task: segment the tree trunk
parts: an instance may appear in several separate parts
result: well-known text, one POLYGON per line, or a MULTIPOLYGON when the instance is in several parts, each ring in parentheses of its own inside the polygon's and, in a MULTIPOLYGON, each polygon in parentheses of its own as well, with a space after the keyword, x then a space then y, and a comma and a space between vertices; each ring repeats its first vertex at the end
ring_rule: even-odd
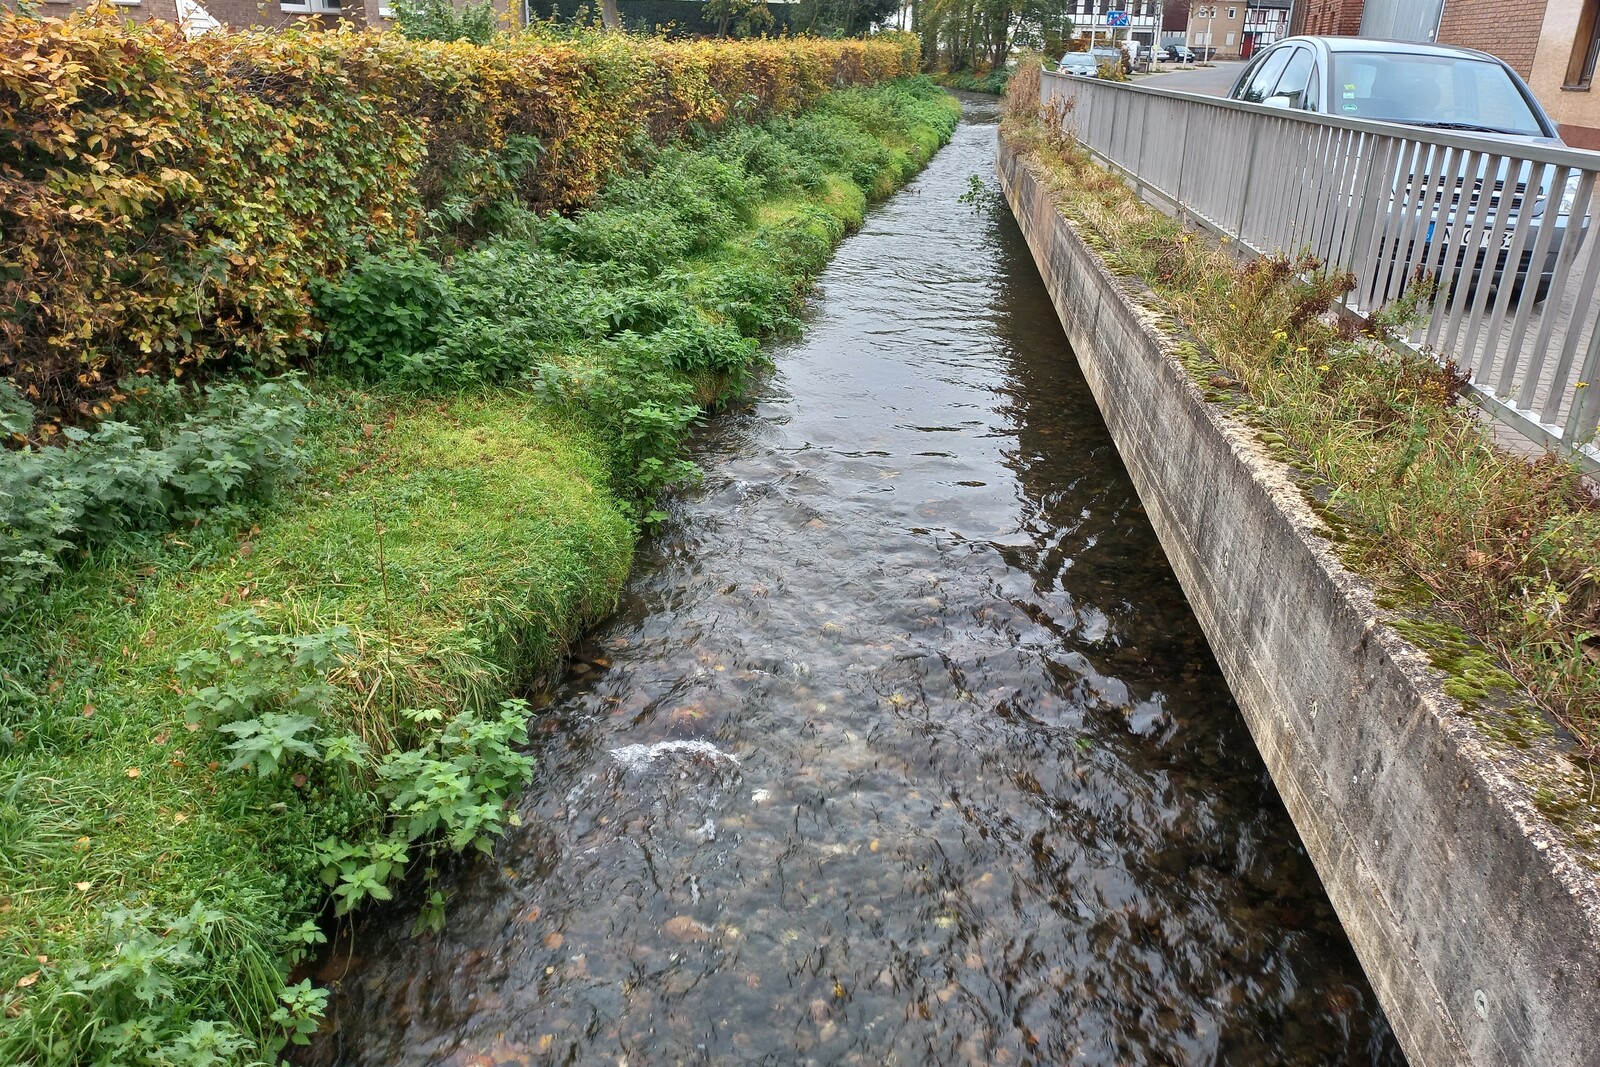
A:
POLYGON ((617 0, 601 0, 601 15, 604 28, 611 30, 617 30, 621 28, 620 18, 617 6, 617 0))

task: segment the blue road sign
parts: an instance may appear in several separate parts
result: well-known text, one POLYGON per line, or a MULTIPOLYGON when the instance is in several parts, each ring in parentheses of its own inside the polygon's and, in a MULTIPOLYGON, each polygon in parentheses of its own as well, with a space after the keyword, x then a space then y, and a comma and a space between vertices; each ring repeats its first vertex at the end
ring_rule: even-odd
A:
POLYGON ((1125 10, 1118 11, 1106 11, 1107 26, 1111 27, 1127 27, 1129 24, 1129 13, 1125 10))

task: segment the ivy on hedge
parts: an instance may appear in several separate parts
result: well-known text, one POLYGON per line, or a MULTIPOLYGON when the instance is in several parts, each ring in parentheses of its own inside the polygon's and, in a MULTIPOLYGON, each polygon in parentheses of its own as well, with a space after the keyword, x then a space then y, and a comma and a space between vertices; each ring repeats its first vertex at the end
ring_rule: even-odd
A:
POLYGON ((509 198, 540 211, 568 209, 589 200, 643 136, 656 141, 734 114, 747 118, 803 108, 831 87, 870 83, 916 71, 916 38, 897 34, 860 41, 789 40, 671 42, 609 34, 565 40, 524 33, 486 47, 348 30, 208 34, 191 42, 166 23, 127 23, 105 9, 38 21, 0 9, 0 372, 47 420, 103 417, 116 400, 115 382, 130 374, 180 376, 218 359, 276 372, 306 354, 321 336, 308 291, 314 280, 338 276, 354 256, 450 229, 470 231, 480 212, 509 198))

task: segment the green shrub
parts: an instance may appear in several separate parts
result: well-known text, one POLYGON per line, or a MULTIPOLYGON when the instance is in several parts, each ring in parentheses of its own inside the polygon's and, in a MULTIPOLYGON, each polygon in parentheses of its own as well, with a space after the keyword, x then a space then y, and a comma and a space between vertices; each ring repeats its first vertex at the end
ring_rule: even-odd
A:
POLYGON ((468 4, 458 8, 448 0, 392 0, 396 25, 403 35, 411 39, 444 42, 465 41, 479 45, 490 44, 498 31, 498 20, 492 3, 487 0, 478 4, 468 4))
MULTIPOLYGON (((268 487, 274 479, 295 470, 303 456, 296 438, 304 427, 306 392, 299 380, 290 376, 250 388, 231 382, 206 389, 199 409, 169 425, 145 429, 121 422, 105 422, 92 432, 68 427, 63 445, 0 452, 0 611, 6 611, 61 570, 60 559, 67 551, 101 545, 122 532, 146 529, 197 517, 206 511, 268 487)), ((18 409, 17 420, 29 419, 32 413, 18 409)))

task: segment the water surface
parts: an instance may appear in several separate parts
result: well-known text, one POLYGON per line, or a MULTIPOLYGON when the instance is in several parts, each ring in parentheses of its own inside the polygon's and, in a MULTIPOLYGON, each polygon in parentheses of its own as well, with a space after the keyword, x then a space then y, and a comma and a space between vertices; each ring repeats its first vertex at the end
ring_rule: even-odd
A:
POLYGON ((1122 468, 1014 224, 993 191, 993 111, 969 105, 969 120, 921 178, 870 217, 823 275, 805 339, 774 350, 776 369, 747 408, 718 418, 699 447, 706 482, 674 503, 666 530, 646 546, 617 616, 599 631, 536 728, 537 776, 502 847, 451 872, 447 931, 412 936, 407 913, 376 916, 355 932, 353 960, 335 959, 334 1027, 309 1058, 341 1064, 770 1064, 1397 1065, 1403 1062, 1122 468), (974 174, 985 180, 984 213, 959 200, 974 174))

